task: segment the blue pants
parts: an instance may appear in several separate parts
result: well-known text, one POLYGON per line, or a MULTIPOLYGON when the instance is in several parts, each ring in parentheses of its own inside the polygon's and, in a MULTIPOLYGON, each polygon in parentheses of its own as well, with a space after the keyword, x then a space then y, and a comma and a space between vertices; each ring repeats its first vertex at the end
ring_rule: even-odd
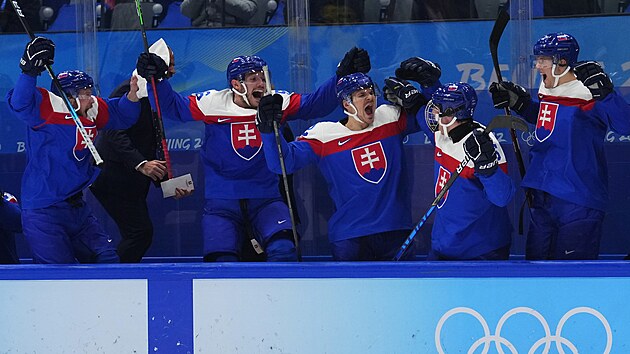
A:
POLYGON ((252 235, 266 251, 268 261, 289 261, 296 260, 295 249, 291 234, 292 226, 288 208, 281 198, 270 198, 268 199, 236 199, 232 200, 222 199, 206 199, 202 221, 202 229, 204 241, 204 256, 212 254, 228 254, 233 256, 224 260, 238 260, 242 254, 241 245, 252 235), (282 239, 278 239, 273 235, 287 235, 282 239))
POLYGON ((23 233, 29 244, 33 254, 34 263, 51 263, 55 264, 82 263, 117 263, 119 259, 111 239, 100 226, 87 205, 82 201, 72 204, 64 201, 42 209, 28 209, 22 210, 23 233))
MULTIPOLYGON (((396 230, 343 240, 331 243, 331 249, 334 261, 391 261, 394 257, 410 233, 410 230, 396 230)), ((401 260, 414 260, 416 254, 414 244, 409 246, 401 260)))
POLYGON ((531 260, 593 260, 598 258, 604 215, 603 211, 589 208, 560 199, 540 190, 532 190, 533 200, 530 212, 531 216, 526 245, 526 259, 531 260))

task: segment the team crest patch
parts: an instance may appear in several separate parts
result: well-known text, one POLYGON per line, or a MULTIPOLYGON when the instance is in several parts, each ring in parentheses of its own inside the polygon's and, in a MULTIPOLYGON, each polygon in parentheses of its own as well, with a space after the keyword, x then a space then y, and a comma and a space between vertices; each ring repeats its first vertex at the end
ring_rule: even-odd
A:
POLYGON ((559 106, 557 103, 541 102, 537 121, 536 126, 535 133, 536 139, 540 142, 544 141, 551 136, 554 130, 556 121, 556 117, 559 106))
POLYGON ((237 155, 246 160, 250 160, 260 152, 262 146, 262 142, 260 133, 256 127, 254 121, 250 122, 240 123, 231 123, 231 140, 232 146, 237 155))
POLYGON ((351 151, 355 169, 361 178, 371 183, 377 184, 381 181, 385 174, 387 169, 387 160, 380 141, 371 144, 353 149, 351 151))
MULTIPOLYGON (((435 188, 435 192, 434 196, 437 197, 437 196, 446 184, 449 179, 451 176, 451 172, 446 169, 442 166, 440 166, 439 169, 438 177, 436 181, 435 188)), ((447 200, 450 190, 448 190, 443 197, 439 202, 437 206, 439 208, 441 208, 447 200)))
MULTIPOLYGON (((87 142, 83 138, 80 132, 78 126, 75 130, 76 137, 75 141, 76 141, 75 145, 73 149, 73 155, 77 161, 82 161, 87 156, 91 155, 91 154, 87 146, 87 142)), ((85 126, 85 130, 88 136, 92 142, 94 141, 96 136, 98 133, 96 127, 94 126, 91 127, 85 126)))

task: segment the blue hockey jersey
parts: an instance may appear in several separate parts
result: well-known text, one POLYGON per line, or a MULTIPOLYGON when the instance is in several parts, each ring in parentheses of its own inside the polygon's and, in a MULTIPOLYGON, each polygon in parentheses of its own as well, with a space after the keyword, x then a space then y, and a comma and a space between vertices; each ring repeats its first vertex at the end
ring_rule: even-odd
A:
POLYGON ((524 116, 530 122, 536 124, 534 144, 530 150, 530 163, 522 183, 524 187, 542 190, 561 199, 580 205, 599 210, 605 210, 608 199, 608 182, 607 164, 604 149, 605 136, 609 128, 621 134, 630 134, 630 106, 615 91, 600 101, 593 100, 590 91, 577 79, 554 88, 546 89, 542 84, 539 90, 540 103, 534 101, 524 116))
MULTIPOLYGON (((506 206, 514 196, 515 190, 514 183, 507 174, 507 164, 504 152, 494 134, 490 134, 498 153, 499 169, 489 177, 474 175, 474 161, 469 162, 438 204, 432 232, 432 249, 444 257, 454 259, 471 259, 510 244, 512 227, 506 206)), ((434 174, 435 178, 434 195, 438 195, 447 181, 465 157, 463 144, 472 133, 472 129, 457 142, 439 132, 431 132, 422 118, 419 123, 435 146, 434 156, 435 164, 434 174)))
MULTIPOLYGON (((333 242, 393 230, 412 229, 403 150, 403 140, 406 135, 419 130, 414 121, 408 125, 407 115, 401 112, 399 107, 388 105, 381 105, 376 110, 373 124, 367 128, 359 131, 352 131, 340 122, 319 122, 303 133, 296 141, 288 144, 282 139, 282 149, 288 174, 311 163, 317 163, 328 185, 330 195, 334 202, 336 210, 328 222, 329 240, 333 242)), ((262 134, 269 168, 276 173, 281 172, 274 134, 262 134)))
MULTIPOLYGON (((27 124, 26 146, 27 162, 22 181, 22 189, 21 193, 22 209, 33 209, 44 208, 64 200, 89 186, 97 177, 98 169, 94 166, 87 146, 62 98, 42 88, 36 87, 36 78, 21 73, 14 89, 8 91, 7 98, 10 109, 27 124)), ((94 140, 99 129, 126 129, 135 123, 140 113, 140 103, 129 101, 126 97, 107 99, 94 96, 95 102, 87 113, 87 117, 79 117, 89 136, 94 140)))
MULTIPOLYGON (((164 117, 187 121, 201 121, 205 123, 205 139, 201 154, 205 175, 205 198, 232 199, 267 198, 281 197, 278 186, 278 176, 267 169, 260 133, 255 124, 256 109, 243 108, 233 103, 233 93, 229 88, 220 91, 210 90, 185 97, 173 91, 168 81, 164 80, 157 85, 160 104, 164 117)), ((311 94, 300 94, 276 91, 283 96, 283 120, 289 120, 298 118, 307 119, 321 118, 332 112, 337 106, 335 91, 335 76, 311 94)), ((148 87, 149 96, 154 107, 152 88, 148 87)))

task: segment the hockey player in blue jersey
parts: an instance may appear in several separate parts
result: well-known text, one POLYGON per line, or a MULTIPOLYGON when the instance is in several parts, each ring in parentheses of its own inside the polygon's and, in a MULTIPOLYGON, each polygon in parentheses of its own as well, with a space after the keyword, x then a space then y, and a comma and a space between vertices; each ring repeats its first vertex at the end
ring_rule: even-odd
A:
POLYGON ((436 196, 464 158, 468 156, 470 160, 438 205, 431 237, 431 248, 426 260, 506 260, 509 256, 512 229, 506 206, 513 197, 515 190, 514 183, 507 174, 507 163, 500 144, 492 133, 485 133, 482 125, 472 119, 477 102, 476 92, 469 84, 460 82, 443 85, 435 91, 423 114, 419 114, 419 123, 435 147, 435 182, 434 191, 436 196))
MULTIPOLYGON (((320 122, 305 131, 296 141, 288 143, 282 138, 281 143, 287 174, 313 163, 317 163, 327 183, 336 209, 328 223, 329 237, 333 258, 338 261, 391 260, 394 254, 409 233, 412 226, 403 152, 403 140, 407 134, 420 130, 414 119, 407 119, 407 114, 397 105, 378 105, 374 85, 370 77, 362 73, 355 73, 340 78, 336 85, 337 98, 347 116, 339 122, 320 122)), ((276 174, 281 171, 273 128, 273 122, 282 123, 282 108, 286 103, 280 94, 264 96, 259 107, 257 123, 262 135, 267 165, 276 174)), ((405 82, 391 78, 385 83, 405 99, 401 103, 414 112, 427 100, 414 87, 405 82)), ((411 250, 404 259, 413 259, 416 254, 411 250)))
MULTIPOLYGON (((175 92, 165 78, 166 66, 162 59, 154 55, 140 54, 137 65, 138 73, 145 78, 152 76, 160 81, 157 86, 163 116, 184 121, 203 121, 205 125, 205 139, 201 154, 205 175, 205 205, 202 220, 202 229, 204 241, 204 261, 240 261, 242 240, 248 237, 264 248, 268 261, 297 261, 297 254, 293 240, 292 227, 288 208, 280 195, 278 184, 278 176, 267 169, 260 134, 254 122, 257 108, 267 86, 263 72, 266 62, 257 56, 238 56, 227 65, 227 88, 219 91, 210 90, 185 97, 175 92)), ((336 74, 311 94, 299 94, 278 91, 285 98, 283 108, 283 121, 299 118, 307 119, 324 117, 336 109, 335 84, 337 77, 357 71, 370 71, 369 56, 365 50, 353 48, 345 56, 338 67, 336 74)), ((150 92, 151 104, 155 105, 150 92)))
POLYGON ((21 217, 21 211, 16 198, 8 192, 4 192, 0 189, 0 264, 18 264, 19 260, 16 247, 15 234, 22 232, 21 217))
MULTIPOLYGON (((7 93, 7 100, 10 108, 14 114, 25 122, 28 127, 26 145, 27 162, 22 181, 22 216, 23 232, 32 250, 34 263, 66 263, 89 262, 105 263, 118 262, 115 248, 82 198, 82 191, 96 179, 98 171, 93 165, 86 143, 75 124, 67 107, 54 86, 51 91, 36 86, 37 77, 54 61, 54 43, 47 38, 38 37, 28 43, 20 63, 22 71, 14 88, 7 93)), ((138 119, 140 108, 137 96, 137 83, 132 84, 130 92, 122 98, 104 99, 92 95, 93 79, 82 71, 64 71, 56 76, 89 135, 95 137, 100 129, 126 129, 138 119)))
POLYGON ((603 144, 608 128, 625 135, 630 133, 630 106, 614 91, 612 81, 596 61, 578 62, 579 46, 575 38, 567 33, 551 33, 540 38, 533 47, 536 67, 542 78, 538 93, 539 101, 534 101, 524 88, 510 82, 493 83, 489 88, 496 108, 509 107, 536 126, 534 144, 530 150, 530 163, 521 185, 530 191, 533 199, 530 224, 527 237, 526 258, 532 260, 597 259, 608 195, 607 180, 607 165, 603 144))

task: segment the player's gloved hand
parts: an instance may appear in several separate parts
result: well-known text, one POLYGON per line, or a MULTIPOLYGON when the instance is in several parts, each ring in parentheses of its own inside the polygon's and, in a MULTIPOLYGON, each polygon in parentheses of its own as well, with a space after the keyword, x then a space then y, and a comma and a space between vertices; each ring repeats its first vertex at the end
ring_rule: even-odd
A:
POLYGON ((385 79, 384 94, 387 100, 402 107, 409 112, 416 113, 420 108, 422 106, 427 104, 428 100, 412 85, 408 81, 394 77, 389 77, 385 79))
POLYGON ((609 76, 604 71, 600 64, 595 61, 583 61, 577 63, 573 69, 577 79, 583 83, 590 91, 595 100, 602 100, 613 91, 613 84, 609 76))
POLYGON ((441 70, 440 65, 419 57, 413 57, 401 62, 400 67, 396 69, 395 73, 396 77, 408 80, 416 81, 424 87, 431 87, 438 81, 441 75, 441 70))
POLYGON ((23 73, 35 77, 41 74, 46 69, 46 65, 52 65, 54 62, 54 58, 55 44, 50 40, 43 37, 36 37, 26 45, 22 58, 20 60, 20 67, 23 73))
POLYGON ((138 74, 142 77, 146 79, 152 77, 156 80, 160 81, 166 77, 168 73, 168 66, 163 59, 159 56, 153 53, 142 53, 138 58, 136 67, 138 74))
POLYGON ((488 89, 492 96, 493 103, 495 108, 500 109, 508 107, 521 114, 528 108, 532 101, 530 94, 521 86, 508 81, 503 81, 499 83, 493 82, 488 89))
POLYGON ((475 171, 476 174, 488 177, 494 174, 498 167, 498 158, 494 144, 488 133, 479 128, 474 130, 468 139, 464 143, 465 154, 474 161, 475 171))
POLYGON ((366 73, 370 71, 371 65, 369 55, 367 51, 360 48, 354 47, 348 51, 337 67, 336 74, 338 78, 357 72, 366 73))
POLYGON ((261 98, 260 100, 256 117, 256 125, 261 133, 274 133, 273 124, 274 121, 279 124, 281 123, 283 112, 282 110, 283 100, 282 96, 278 94, 268 95, 261 98))

